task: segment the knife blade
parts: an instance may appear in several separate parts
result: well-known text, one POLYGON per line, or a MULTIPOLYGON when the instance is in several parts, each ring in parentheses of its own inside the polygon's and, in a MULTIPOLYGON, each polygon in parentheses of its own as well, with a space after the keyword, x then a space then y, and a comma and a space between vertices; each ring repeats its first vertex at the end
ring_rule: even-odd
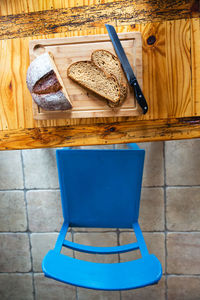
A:
POLYGON ((120 61, 125 74, 129 83, 133 89, 134 90, 136 99, 143 111, 143 114, 146 114, 148 110, 148 105, 140 87, 132 68, 125 53, 121 43, 116 32, 114 27, 112 25, 106 24, 105 25, 112 43, 116 53, 120 61))

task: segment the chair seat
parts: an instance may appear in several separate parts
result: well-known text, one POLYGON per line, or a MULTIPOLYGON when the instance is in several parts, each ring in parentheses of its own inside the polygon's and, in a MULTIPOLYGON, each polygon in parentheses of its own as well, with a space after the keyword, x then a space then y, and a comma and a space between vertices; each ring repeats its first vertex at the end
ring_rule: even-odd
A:
POLYGON ((140 259, 127 262, 110 264, 104 263, 96 263, 75 259, 62 254, 59 254, 53 250, 50 250, 46 255, 42 263, 42 268, 46 276, 66 283, 82 287, 103 290, 121 290, 132 289, 141 287, 158 282, 162 275, 162 268, 160 263, 156 256, 152 254, 140 259))

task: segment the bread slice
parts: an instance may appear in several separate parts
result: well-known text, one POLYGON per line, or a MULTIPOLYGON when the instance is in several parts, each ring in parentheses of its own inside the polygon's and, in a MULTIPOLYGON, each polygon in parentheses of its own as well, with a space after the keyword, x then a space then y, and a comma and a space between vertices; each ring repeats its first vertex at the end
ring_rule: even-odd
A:
POLYGON ((115 75, 119 83, 120 87, 120 98, 118 102, 114 103, 108 102, 108 105, 112 107, 116 107, 122 105, 122 104, 126 98, 127 94, 127 85, 125 82, 122 69, 121 64, 118 58, 107 50, 99 49, 101 50, 96 50, 92 52, 91 59, 93 63, 104 71, 104 72, 115 75))
POLYGON ((72 108, 72 105, 69 99, 68 95, 61 77, 54 62, 52 55, 49 53, 44 53, 36 58, 36 59, 32 61, 27 71, 27 76, 26 78, 27 86, 31 94, 33 99, 37 104, 39 106, 45 110, 67 110, 72 108))
POLYGON ((106 99, 114 103, 118 102, 120 98, 120 87, 118 81, 115 76, 106 74, 106 73, 90 61, 78 61, 69 66, 67 70, 67 74, 70 78, 78 83, 84 87, 92 91, 106 99))

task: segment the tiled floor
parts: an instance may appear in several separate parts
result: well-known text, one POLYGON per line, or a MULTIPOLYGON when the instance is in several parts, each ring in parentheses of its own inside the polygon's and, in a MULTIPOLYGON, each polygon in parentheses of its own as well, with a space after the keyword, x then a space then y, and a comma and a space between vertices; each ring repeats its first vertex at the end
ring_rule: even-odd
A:
MULTIPOLYGON (((141 202, 141 212, 140 223, 150 252, 155 253, 163 265, 163 276, 158 285, 136 290, 120 292, 111 292, 88 290, 67 285, 45 278, 41 270, 41 261, 49 249, 53 247, 62 223, 62 219, 58 179, 54 149, 46 149, 0 152, 0 300, 30 300, 54 300, 94 300, 145 300, 200 300, 200 139, 194 140, 147 143, 139 144, 142 148, 146 149, 146 155, 141 202)), ((92 230, 89 234, 86 228, 72 230, 69 234, 69 239, 82 243, 96 245, 115 245, 133 241, 133 235, 127 230, 92 230)), ((99 255, 84 255, 88 260, 109 262, 124 261, 139 257, 139 252, 116 255, 110 255, 104 259, 99 255)), ((68 250, 68 255, 82 258, 84 254, 68 250)), ((120 144, 115 147, 122 147, 120 144)))

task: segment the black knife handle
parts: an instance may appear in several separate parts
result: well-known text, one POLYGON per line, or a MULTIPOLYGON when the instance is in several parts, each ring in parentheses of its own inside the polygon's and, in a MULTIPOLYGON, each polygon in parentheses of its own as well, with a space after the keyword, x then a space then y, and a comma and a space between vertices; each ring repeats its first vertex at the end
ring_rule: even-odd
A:
POLYGON ((148 110, 148 105, 144 96, 140 87, 136 78, 130 80, 130 84, 133 88, 135 93, 135 96, 138 102, 138 103, 141 107, 143 111, 143 114, 146 114, 148 110))

